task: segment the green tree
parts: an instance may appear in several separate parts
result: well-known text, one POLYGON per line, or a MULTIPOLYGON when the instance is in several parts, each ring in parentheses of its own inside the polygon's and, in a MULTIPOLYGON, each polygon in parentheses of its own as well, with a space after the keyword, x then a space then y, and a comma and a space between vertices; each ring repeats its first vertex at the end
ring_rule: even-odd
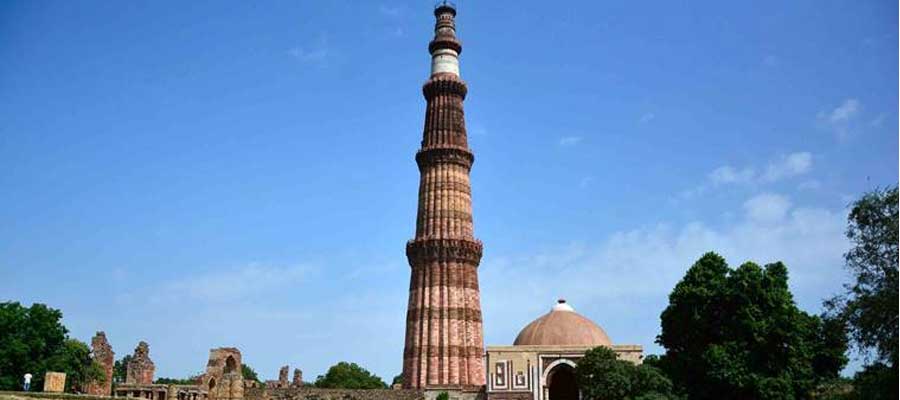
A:
POLYGON ((163 384, 186 385, 192 385, 197 384, 197 376, 186 378, 170 378, 164 377, 156 378, 153 383, 156 384, 163 384))
POLYGON ((854 400, 894 400, 898 399, 897 382, 897 368, 889 366, 879 362, 868 365, 862 370, 855 374, 853 380, 853 391, 847 398, 854 400))
POLYGON ((57 371, 66 373, 65 390, 68 392, 83 392, 87 383, 94 381, 103 383, 106 378, 102 367, 91 358, 90 349, 86 343, 73 339, 67 339, 54 355, 47 359, 45 365, 45 371, 57 371))
POLYGON ((898 363, 898 265, 900 258, 898 254, 898 188, 879 189, 864 195, 853 204, 849 214, 846 234, 853 246, 845 255, 846 265, 856 281, 845 286, 845 293, 826 302, 826 306, 835 314, 846 320, 853 340, 861 352, 874 351, 878 361, 896 367, 898 363))
POLYGON ((809 399, 814 388, 823 383, 836 379, 840 370, 847 362, 845 354, 847 343, 844 327, 839 320, 812 316, 798 309, 789 290, 787 268, 780 262, 761 267, 749 261, 733 271, 721 256, 708 252, 691 267, 669 296, 669 305, 661 314, 662 330, 656 341, 667 350, 658 362, 677 388, 693 400, 719 399, 725 396, 735 399, 809 399))
POLYGON ((338 364, 331 366, 325 375, 318 376, 314 384, 316 387, 323 388, 365 389, 377 389, 386 388, 387 386, 381 378, 371 373, 365 369, 354 363, 340 362, 338 364))
POLYGON ((588 400, 647 400, 656 399, 661 400, 676 399, 672 391, 672 383, 655 367, 648 365, 642 365, 638 366, 630 362, 617 359, 617 354, 611 349, 604 347, 597 347, 588 351, 579 361, 575 371, 577 381, 583 397, 588 400))
POLYGON ((253 381, 260 382, 257 372, 253 368, 247 364, 242 364, 241 368, 242 376, 244 380, 249 380, 253 381))
POLYGON ((20 390, 24 373, 31 373, 34 377, 32 387, 42 387, 44 374, 47 370, 47 361, 64 347, 68 330, 61 324, 62 312, 42 304, 34 304, 27 309, 17 302, 2 302, 0 306, 0 390, 20 390))
POLYGON ((403 381, 403 378, 402 373, 397 375, 392 379, 392 381, 391 386, 398 385, 398 384, 402 385, 403 381))
POLYGON ((124 383, 126 379, 127 370, 127 366, 133 357, 129 354, 120 359, 114 362, 113 371, 113 384, 124 383))

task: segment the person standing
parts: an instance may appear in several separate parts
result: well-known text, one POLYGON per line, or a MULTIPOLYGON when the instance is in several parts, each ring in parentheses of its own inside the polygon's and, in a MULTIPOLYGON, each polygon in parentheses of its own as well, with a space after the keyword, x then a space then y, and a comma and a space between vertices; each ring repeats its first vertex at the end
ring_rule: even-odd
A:
POLYGON ((23 390, 27 392, 30 388, 31 378, 32 380, 32 374, 28 373, 27 372, 24 376, 24 381, 23 390))

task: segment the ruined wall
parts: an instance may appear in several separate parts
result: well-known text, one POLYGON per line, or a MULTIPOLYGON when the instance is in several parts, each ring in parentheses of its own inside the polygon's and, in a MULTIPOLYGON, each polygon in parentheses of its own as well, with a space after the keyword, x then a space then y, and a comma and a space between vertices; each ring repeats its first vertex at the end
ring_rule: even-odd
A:
POLYGON ((114 353, 111 346, 108 342, 105 333, 100 331, 93 337, 91 342, 92 354, 92 359, 100 365, 103 369, 105 378, 105 382, 99 382, 93 381, 88 384, 85 391, 87 395, 103 396, 107 396, 111 395, 113 369, 114 365, 114 353))
POLYGON ((244 400, 425 400, 424 392, 419 390, 405 390, 377 389, 362 390, 344 389, 329 389, 313 388, 304 386, 291 388, 248 388, 244 394, 244 400))
POLYGON ((207 370, 202 379, 208 390, 210 400, 241 400, 244 396, 244 383, 242 373, 242 357, 240 351, 235 348, 218 348, 210 350, 209 360, 207 366, 207 370))
POLYGON ((149 357, 149 345, 145 342, 141 341, 135 350, 131 360, 126 367, 126 384, 148 385, 153 383, 155 370, 155 366, 149 357))

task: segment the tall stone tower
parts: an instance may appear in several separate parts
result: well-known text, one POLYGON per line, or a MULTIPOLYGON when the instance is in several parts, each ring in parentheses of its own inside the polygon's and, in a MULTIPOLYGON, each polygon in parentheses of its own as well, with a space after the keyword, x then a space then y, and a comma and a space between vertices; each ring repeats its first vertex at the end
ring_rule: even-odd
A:
POLYGON ((463 108, 468 86, 459 77, 459 57, 462 47, 456 36, 455 24, 456 8, 445 0, 434 9, 436 20, 434 37, 428 47, 432 56, 431 75, 422 88, 427 104, 421 148, 415 157, 420 173, 417 217, 415 238, 407 243, 406 251, 411 271, 403 370, 403 384, 405 388, 471 391, 478 390, 485 382, 483 358, 484 354, 482 319, 477 270, 482 254, 482 243, 474 238, 471 201, 470 170, 475 157, 468 147, 463 108))

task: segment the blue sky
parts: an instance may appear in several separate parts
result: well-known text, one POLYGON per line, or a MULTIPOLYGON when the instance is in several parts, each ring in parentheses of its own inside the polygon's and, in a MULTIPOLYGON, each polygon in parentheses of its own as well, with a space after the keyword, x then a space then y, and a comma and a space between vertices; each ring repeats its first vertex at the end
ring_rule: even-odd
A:
MULTIPOLYGON (((0 7, 0 210, 0 300, 47 303, 62 310, 73 335, 87 342, 95 330, 105 330, 118 357, 131 353, 139 340, 149 341, 158 376, 183 376, 203 370, 210 347, 237 346, 264 378, 274 379, 280 365, 298 366, 309 381, 339 360, 356 361, 388 380, 401 370, 408 274, 403 244, 413 236, 418 175, 413 157, 421 137, 424 108, 420 90, 430 68, 427 47, 433 28, 430 1, 320 1, 254 2, 3 2, 0 7)), ((898 183, 897 1, 617 2, 459 1, 458 29, 464 44, 461 75, 468 82, 467 123, 476 161, 472 173, 476 235, 486 244, 481 273, 486 345, 510 344, 522 326, 545 312, 559 296, 604 327, 615 343, 644 345, 646 354, 662 351, 653 342, 668 293, 692 262, 710 249, 722 253, 732 263, 786 261, 798 305, 812 313, 848 279, 841 263, 847 203, 868 189, 898 183)))

